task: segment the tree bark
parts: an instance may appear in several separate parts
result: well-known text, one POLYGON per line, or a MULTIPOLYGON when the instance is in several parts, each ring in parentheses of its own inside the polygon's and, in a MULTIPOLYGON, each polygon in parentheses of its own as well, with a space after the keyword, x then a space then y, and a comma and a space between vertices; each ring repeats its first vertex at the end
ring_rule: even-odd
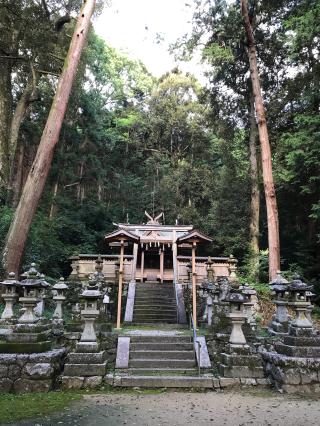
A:
POLYGON ((262 96, 257 63, 257 57, 254 38, 248 12, 247 0, 241 0, 241 8, 248 45, 248 53, 250 68, 250 72, 255 102, 255 106, 258 122, 258 127, 261 150, 263 177, 265 195, 267 212, 268 234, 269 258, 269 278, 272 279, 276 277, 277 270, 280 270, 280 250, 279 227, 277 203, 273 179, 271 155, 271 151, 266 120, 264 104, 262 96))
POLYGON ((18 273, 27 237, 30 226, 44 188, 51 164, 55 147, 58 141, 62 124, 65 114, 69 97, 79 61, 86 39, 95 5, 95 0, 87 0, 82 6, 61 75, 46 124, 45 128, 42 135, 36 156, 30 171, 11 225, 8 234, 3 256, 3 265, 6 271, 12 271, 18 273))
POLYGON ((0 125, 0 189, 5 190, 7 189, 9 181, 9 151, 10 129, 12 110, 11 64, 9 60, 0 60, 0 118, 1 116, 0 125))
POLYGON ((249 138, 250 160, 251 191, 251 209, 250 232, 251 265, 251 273, 254 280, 259 280, 259 226, 260 204, 259 176, 257 150, 256 142, 258 134, 255 116, 254 98, 252 93, 250 99, 250 131, 249 138))

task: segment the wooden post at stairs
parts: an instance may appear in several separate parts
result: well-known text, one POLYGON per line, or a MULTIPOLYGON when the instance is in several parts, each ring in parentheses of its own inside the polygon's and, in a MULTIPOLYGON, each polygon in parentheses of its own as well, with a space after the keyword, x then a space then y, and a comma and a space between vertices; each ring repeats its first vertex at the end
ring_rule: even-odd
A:
POLYGON ((197 309, 196 290, 196 261, 195 257, 196 253, 196 242, 193 242, 192 245, 192 303, 193 309, 192 307, 193 313, 193 318, 194 328, 197 328, 197 309))
POLYGON ((123 274, 124 254, 124 242, 122 239, 121 241, 120 258, 119 277, 118 297, 117 319, 116 328, 119 329, 121 328, 121 315, 122 295, 123 278, 123 274))
POLYGON ((133 249, 133 253, 132 268, 131 281, 134 282, 136 281, 136 272, 137 262, 138 248, 138 244, 136 243, 134 243, 133 249))
POLYGON ((160 282, 163 283, 164 279, 164 254, 163 250, 160 249, 160 254, 159 252, 160 256, 160 282))
POLYGON ((141 255, 141 265, 140 269, 141 277, 141 282, 143 283, 144 267, 144 251, 142 248, 141 255))

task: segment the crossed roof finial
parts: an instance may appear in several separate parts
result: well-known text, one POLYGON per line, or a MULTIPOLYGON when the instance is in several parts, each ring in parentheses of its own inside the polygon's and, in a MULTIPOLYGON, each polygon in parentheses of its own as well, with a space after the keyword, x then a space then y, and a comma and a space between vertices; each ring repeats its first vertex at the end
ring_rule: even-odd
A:
POLYGON ((159 220, 162 216, 163 218, 163 212, 162 212, 158 215, 156 217, 152 217, 146 210, 145 213, 145 214, 149 220, 147 223, 148 224, 156 225, 160 224, 159 220))

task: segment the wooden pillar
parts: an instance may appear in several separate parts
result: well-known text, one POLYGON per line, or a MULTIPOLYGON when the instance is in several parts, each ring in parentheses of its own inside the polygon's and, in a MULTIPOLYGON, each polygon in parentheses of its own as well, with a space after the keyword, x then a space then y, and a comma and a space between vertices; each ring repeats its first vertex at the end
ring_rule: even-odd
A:
POLYGON ((193 319, 194 327, 197 328, 197 319, 196 290, 196 261, 195 257, 196 253, 196 242, 193 242, 192 245, 192 297, 193 315, 193 319))
POLYGON ((131 281, 135 282, 136 280, 136 272, 137 262, 138 248, 138 244, 136 243, 134 243, 133 250, 132 271, 131 276, 131 281))
POLYGON ((177 281, 178 283, 178 272, 177 253, 177 249, 176 236, 176 232, 174 229, 173 234, 172 250, 173 262, 173 274, 175 284, 177 281))
POLYGON ((116 328, 119 329, 121 328, 121 315, 122 295, 123 276, 124 250, 124 242, 122 239, 121 241, 120 258, 119 277, 118 296, 117 318, 116 328))
POLYGON ((143 282, 144 268, 144 249, 142 249, 141 256, 141 266, 140 270, 141 276, 141 282, 143 282))
POLYGON ((160 249, 160 254, 159 252, 160 258, 160 280, 162 284, 164 280, 164 253, 162 249, 160 249))

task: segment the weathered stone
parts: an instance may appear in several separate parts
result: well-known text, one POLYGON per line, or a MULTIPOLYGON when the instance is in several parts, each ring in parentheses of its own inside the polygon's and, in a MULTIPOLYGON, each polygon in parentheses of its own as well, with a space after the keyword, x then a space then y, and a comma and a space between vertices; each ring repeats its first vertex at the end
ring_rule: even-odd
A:
POLYGON ((17 380, 14 384, 14 391, 18 393, 40 392, 48 392, 51 388, 52 385, 51 380, 31 380, 22 378, 17 380))
POLYGON ((220 380, 216 378, 214 378, 213 380, 212 378, 213 386, 215 389, 219 389, 220 387, 220 380))
POLYGON ((85 377, 84 379, 84 382, 83 387, 86 388, 95 388, 101 385, 102 383, 102 376, 93 376, 89 377, 85 377))
POLYGON ((4 378, 0 379, 0 393, 9 393, 11 391, 13 384, 13 382, 8 378, 4 378))
POLYGON ((77 377, 63 376, 61 379, 61 388, 65 390, 72 389, 81 389, 83 385, 84 381, 84 377, 77 377))
POLYGON ((107 374, 106 376, 105 374, 104 381, 105 383, 112 386, 114 385, 114 375, 112 374, 107 374))
POLYGON ((264 372, 262 367, 253 367, 253 368, 246 366, 229 366, 231 367, 221 364, 220 363, 219 370, 224 377, 237 378, 263 378, 264 376, 264 372))
POLYGON ((302 369, 300 369, 301 383, 304 384, 309 384, 314 382, 318 382, 318 376, 317 371, 308 370, 302 369))
POLYGON ((8 373, 8 366, 6 365, 1 365, 0 363, 0 379, 5 378, 7 377, 8 373))
POLYGON ((39 363, 33 364, 29 363, 27 364, 26 364, 23 370, 23 374, 24 372, 28 378, 29 377, 33 379, 47 379, 53 376, 54 370, 51 364, 49 363, 39 363))
POLYGON ((256 381, 258 385, 266 386, 271 384, 271 383, 269 378, 257 378, 256 381))
POLYGON ((256 386, 257 384, 256 379, 252 378, 241 378, 240 381, 241 384, 244 385, 251 385, 256 386))
POLYGON ((240 385, 240 379, 238 378, 220 378, 220 385, 222 388, 232 386, 236 386, 240 385))
POLYGON ((64 374, 67 376, 104 376, 106 372, 106 363, 102 363, 104 364, 66 364, 64 370, 64 374))
POLYGON ((107 355, 105 351, 100 351, 102 352, 94 353, 76 353, 78 352, 69 353, 68 358, 70 364, 98 364, 103 363, 106 359, 107 355))
POLYGON ((8 366, 8 378, 12 379, 10 380, 15 380, 21 377, 21 368, 17 365, 19 364, 12 364, 8 366))

